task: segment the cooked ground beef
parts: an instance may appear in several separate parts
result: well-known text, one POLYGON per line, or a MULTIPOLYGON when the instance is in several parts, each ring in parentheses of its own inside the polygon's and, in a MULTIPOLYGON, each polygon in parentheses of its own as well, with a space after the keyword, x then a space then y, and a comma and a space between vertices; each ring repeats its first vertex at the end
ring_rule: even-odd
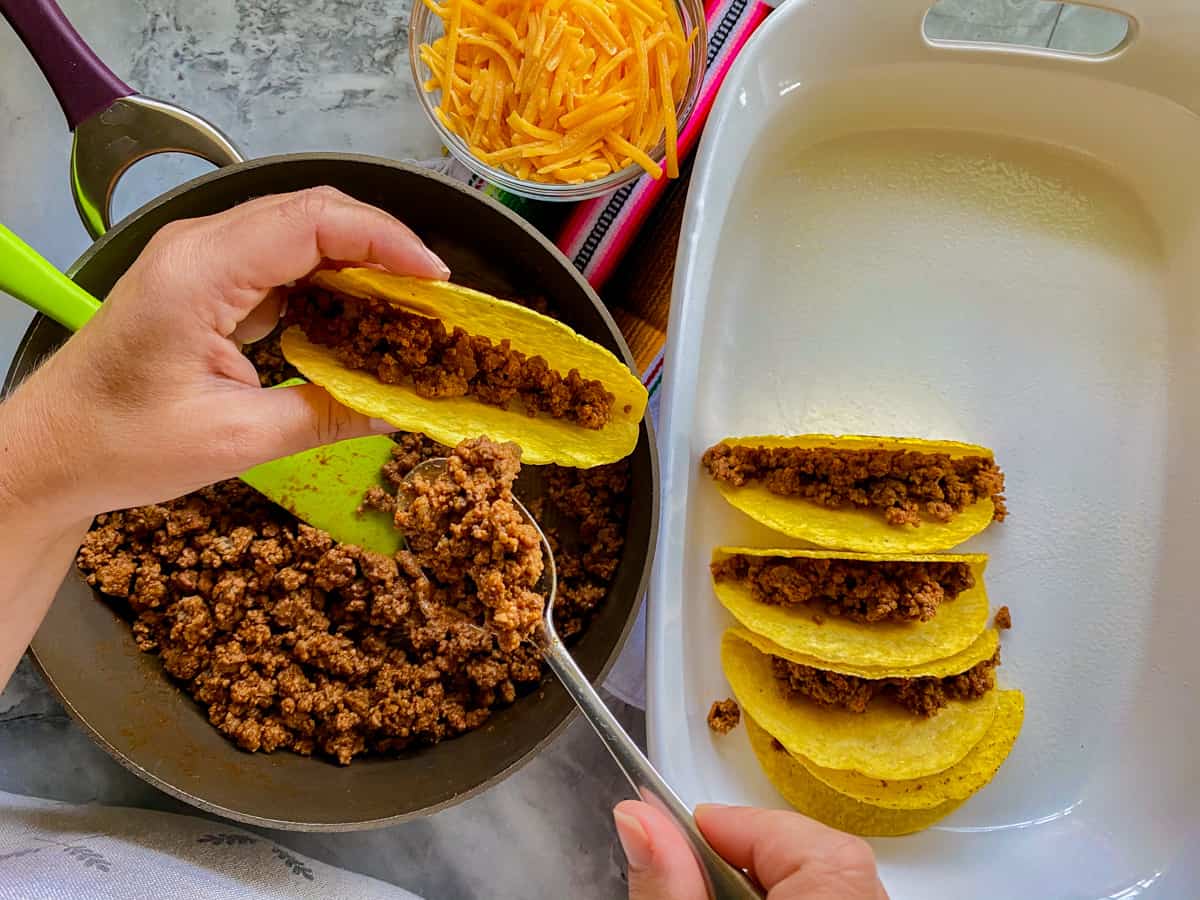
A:
POLYGON ((771 657, 774 674, 789 694, 803 696, 821 705, 862 714, 877 697, 895 702, 916 715, 928 717, 934 715, 952 700, 972 700, 980 697, 995 686, 995 669, 1000 663, 998 650, 991 659, 980 662, 964 673, 943 678, 936 677, 869 679, 841 674, 794 663, 776 656, 771 657))
POLYGON ((777 605, 808 604, 829 615, 866 623, 889 621, 927 621, 933 618, 941 604, 975 585, 974 576, 966 562, 911 562, 765 557, 737 554, 711 564, 711 571, 715 580, 734 580, 748 583, 755 601, 777 605))
POLYGON ((373 506, 392 510, 397 528, 405 535, 408 548, 435 581, 446 586, 456 606, 473 594, 485 609, 485 622, 495 634, 501 650, 511 652, 534 631, 541 619, 545 597, 536 590, 544 566, 541 542, 536 528, 526 520, 514 502, 512 487, 520 469, 520 447, 514 443, 497 444, 483 438, 463 442, 450 453, 444 471, 418 475, 395 496, 382 497, 373 490, 366 502, 373 506))
POLYGON ((724 700, 714 701, 711 706, 707 718, 707 723, 710 729, 719 734, 726 734, 733 730, 740 722, 740 708, 735 700, 729 698, 724 700))
MULTIPOLYGON (((554 610, 555 629, 563 640, 581 633, 595 608, 604 600, 619 565, 624 544, 630 481, 629 464, 625 461, 587 469, 554 466, 523 466, 523 474, 536 473, 540 492, 523 492, 519 482, 516 491, 544 531, 554 554, 557 573, 557 598, 554 610)), ((419 463, 430 458, 448 456, 450 449, 419 434, 398 434, 392 461, 383 467, 383 477, 394 495, 406 475, 419 463)))
POLYGON ((980 456, 957 458, 938 453, 924 453, 908 450, 849 450, 825 448, 777 448, 718 444, 706 450, 702 462, 714 479, 738 486, 760 480, 773 494, 796 496, 835 509, 846 505, 881 510, 889 524, 919 526, 923 514, 943 523, 977 501, 990 498, 995 505, 994 519, 1001 522, 1007 514, 1004 498, 1004 477, 993 459, 980 456))
POLYGON ((347 300, 330 293, 309 288, 289 296, 285 325, 298 325, 312 343, 332 348, 341 362, 351 368, 369 371, 386 384, 410 383, 421 397, 434 398, 471 396, 484 403, 507 408, 511 401, 519 401, 529 415, 547 414, 592 429, 601 429, 610 419, 615 398, 599 380, 583 378, 575 368, 563 375, 539 356, 528 357, 504 340, 497 344, 485 336, 471 335, 458 326, 449 333, 440 320, 405 312, 381 300, 347 300))
MULTIPOLYGON (((344 764, 363 752, 391 753, 411 745, 430 744, 481 726, 495 709, 534 689, 543 677, 540 655, 527 643, 505 652, 486 623, 486 607, 463 581, 444 585, 408 551, 387 558, 335 543, 323 532, 308 527, 239 481, 227 481, 164 504, 105 514, 96 518, 77 559, 85 578, 131 618, 136 642, 145 651, 159 653, 165 670, 207 710, 210 721, 245 750, 268 752, 282 748, 306 755, 321 753, 344 764)), ((554 547, 560 579, 554 614, 560 636, 577 636, 607 593, 623 551, 629 481, 627 462, 586 470, 527 466, 521 480, 534 472, 545 488, 534 511, 554 547)), ((383 476, 393 489, 419 461, 451 452, 420 435, 401 434, 383 476)), ((295 375, 283 366, 276 335, 247 349, 267 386, 295 375)))
POLYGON ((1006 630, 1010 629, 1012 626, 1011 614, 1009 609, 1006 605, 1000 607, 995 614, 994 619, 994 624, 997 629, 1006 630))

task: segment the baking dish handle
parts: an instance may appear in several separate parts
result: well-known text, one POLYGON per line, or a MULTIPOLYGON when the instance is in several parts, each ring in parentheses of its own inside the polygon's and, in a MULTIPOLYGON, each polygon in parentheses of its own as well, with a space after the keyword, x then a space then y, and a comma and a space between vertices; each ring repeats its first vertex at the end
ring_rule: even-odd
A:
POLYGON ((242 155, 220 129, 175 105, 141 96, 128 86, 98 57, 70 23, 55 0, 0 0, 0 12, 14 29, 41 70, 55 96, 74 135, 70 163, 71 188, 79 214, 88 233, 95 239, 111 226, 111 205, 118 181, 129 168, 147 156, 177 151, 202 158, 219 167, 242 161, 242 155))
POLYGON ((991 62, 1077 73, 1085 68, 1089 76, 1156 93, 1200 115, 1200 79, 1195 78, 1195 46, 1200 42, 1200 4, 1194 0, 1114 0, 1105 3, 1094 0, 1074 0, 1070 5, 1092 7, 1123 16, 1129 22, 1124 39, 1107 51, 1092 54, 1008 43, 928 39, 924 32, 924 19, 933 7, 931 0, 892 0, 872 7, 872 32, 866 39, 873 42, 872 50, 925 61, 937 61, 950 52, 984 58, 991 62))

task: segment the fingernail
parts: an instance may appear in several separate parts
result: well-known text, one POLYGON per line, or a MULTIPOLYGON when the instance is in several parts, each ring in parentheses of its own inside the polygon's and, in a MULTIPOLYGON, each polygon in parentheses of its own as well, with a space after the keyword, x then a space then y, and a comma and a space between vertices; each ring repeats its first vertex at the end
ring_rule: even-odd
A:
POLYGON ((425 247, 425 251, 429 259, 435 266, 441 270, 441 277, 448 278, 450 274, 450 270, 443 260, 429 249, 425 247))
POLYGON ((389 434, 393 433, 397 430, 396 426, 382 419, 374 418, 369 419, 369 427, 372 432, 383 434, 389 434))
POLYGON ((638 819, 622 811, 615 810, 613 814, 618 836, 630 867, 640 869, 646 867, 650 863, 652 852, 649 836, 644 827, 638 819))

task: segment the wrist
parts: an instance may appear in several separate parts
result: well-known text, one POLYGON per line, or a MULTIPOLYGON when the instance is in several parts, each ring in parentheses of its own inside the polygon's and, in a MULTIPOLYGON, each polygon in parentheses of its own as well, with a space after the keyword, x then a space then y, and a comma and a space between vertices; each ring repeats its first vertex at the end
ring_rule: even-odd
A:
POLYGON ((0 404, 0 519, 29 532, 56 534, 92 517, 97 511, 89 508, 81 483, 79 468, 68 459, 69 433, 47 401, 48 391, 41 390, 39 372, 0 404))

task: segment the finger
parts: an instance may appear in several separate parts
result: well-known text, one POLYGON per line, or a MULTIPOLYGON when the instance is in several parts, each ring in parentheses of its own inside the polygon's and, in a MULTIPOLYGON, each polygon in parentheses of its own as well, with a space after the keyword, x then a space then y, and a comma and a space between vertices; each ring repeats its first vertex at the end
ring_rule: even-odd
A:
POLYGON ((150 255, 162 277, 191 279, 199 289, 192 293, 211 304, 207 311, 214 327, 225 336, 260 302, 268 289, 291 282, 311 272, 324 259, 380 265, 394 272, 432 278, 448 278, 449 268, 406 226, 388 214, 327 186, 281 196, 261 198, 222 214, 170 224, 155 237, 150 255))
POLYGON ((341 440, 396 431, 394 427, 380 420, 371 419, 342 405, 317 385, 305 384, 286 388, 250 389, 235 402, 228 433, 234 435, 233 465, 244 468, 341 440))
POLYGON ((873 851, 864 840, 829 828, 796 812, 703 804, 694 810, 697 824, 714 849, 734 866, 748 870, 766 889, 788 886, 787 897, 803 897, 807 900, 878 900, 886 897, 876 875, 873 851))
POLYGON ((267 292, 265 298, 238 323, 230 337, 236 343, 240 345, 250 344, 260 340, 271 334, 278 322, 284 308, 284 295, 280 289, 274 288, 267 292))
POLYGON ((629 800, 618 803, 614 811, 614 821, 628 862, 629 900, 706 900, 707 894, 699 866, 684 836, 668 817, 644 802, 629 800))
POLYGON ((229 284, 262 290, 295 280, 311 272, 325 258, 347 263, 374 263, 398 273, 434 278, 448 278, 449 270, 412 230, 389 214, 330 187, 320 187, 254 201, 236 210, 237 214, 227 222, 218 215, 200 221, 206 223, 205 236, 221 247, 220 268, 229 284))

